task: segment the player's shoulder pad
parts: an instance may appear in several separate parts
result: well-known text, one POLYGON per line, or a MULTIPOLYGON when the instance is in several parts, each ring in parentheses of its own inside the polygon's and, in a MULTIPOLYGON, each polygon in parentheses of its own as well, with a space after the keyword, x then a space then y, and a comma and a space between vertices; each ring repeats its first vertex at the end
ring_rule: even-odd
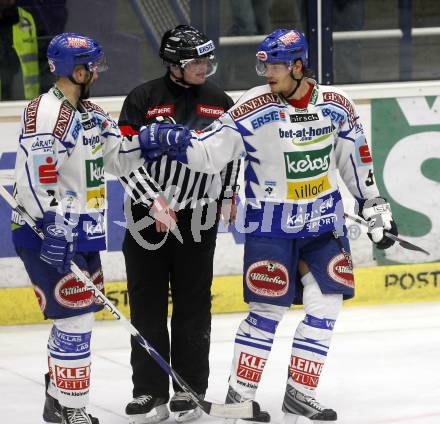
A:
POLYGON ((56 138, 60 140, 64 140, 72 126, 75 114, 75 110, 71 104, 66 101, 62 101, 48 92, 34 99, 28 104, 24 111, 23 120, 23 131, 25 135, 40 134, 51 134, 56 138))
POLYGON ((321 97, 322 95, 322 101, 326 103, 336 103, 346 108, 349 104, 353 107, 354 103, 350 96, 342 89, 338 87, 332 86, 325 86, 321 85, 319 86, 321 97))
POLYGON ((244 93, 230 110, 229 113, 234 120, 240 120, 242 119, 254 111, 264 107, 270 104, 280 105, 283 103, 277 94, 271 92, 269 85, 263 85, 251 89, 244 93))
POLYGON ((87 100, 83 100, 82 103, 87 111, 90 112, 98 112, 98 113, 107 117, 107 113, 99 106, 96 104, 92 102, 87 100))
POLYGON ((320 100, 317 102, 322 105, 334 105, 337 109, 342 110, 346 112, 350 121, 353 122, 355 121, 357 115, 354 104, 352 100, 346 92, 340 88, 333 86, 320 86, 320 100))
POLYGON ((50 114, 51 109, 47 107, 41 107, 41 104, 46 102, 42 102, 43 96, 44 95, 40 95, 29 102, 25 108, 23 114, 23 130, 24 134, 31 134, 36 133, 38 129, 37 126, 38 118, 42 116, 43 114, 46 119, 46 115, 50 114))

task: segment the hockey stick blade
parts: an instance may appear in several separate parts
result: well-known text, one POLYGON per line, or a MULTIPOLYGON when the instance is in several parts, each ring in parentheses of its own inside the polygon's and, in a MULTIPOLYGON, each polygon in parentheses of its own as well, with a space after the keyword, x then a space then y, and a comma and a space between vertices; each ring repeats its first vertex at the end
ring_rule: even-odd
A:
MULTIPOLYGON (((200 408, 208 415, 223 418, 253 418, 257 416, 260 410, 259 404, 255 401, 251 401, 235 404, 217 404, 199 398, 195 391, 180 376, 146 340, 132 324, 93 283, 79 268, 72 260, 71 265, 71 270, 76 276, 94 294, 96 301, 101 303, 113 316, 125 326, 127 330, 168 375, 172 377, 200 408)), ((45 238, 42 232, 37 226, 34 220, 23 207, 19 205, 13 196, 0 184, 0 195, 8 204, 13 210, 20 214, 22 218, 41 239, 45 238)))
POLYGON ((209 415, 211 416, 223 418, 237 418, 237 417, 245 419, 248 418, 253 418, 257 417, 260 413, 260 407, 258 403, 254 401, 249 400, 241 403, 229 404, 218 404, 202 401, 206 403, 206 407, 209 407, 209 415))
POLYGON ((398 237, 392 234, 387 231, 384 231, 384 235, 398 243, 399 245, 408 250, 418 251, 423 253, 427 255, 430 255, 430 253, 422 248, 409 242, 398 237))
MULTIPOLYGON (((384 235, 389 238, 396 242, 402 247, 408 250, 418 251, 423 253, 427 255, 430 255, 430 253, 422 248, 399 237, 394 235, 388 231, 384 231, 384 235)), ((368 224, 363 220, 359 218, 352 216, 347 213, 344 213, 345 217, 349 218, 349 219, 366 227, 368 227, 368 224)))
POLYGON ((207 401, 199 398, 197 395, 177 373, 170 368, 170 374, 175 381, 189 394, 194 402, 208 415, 221 418, 238 418, 243 419, 254 418, 258 416, 260 412, 260 407, 257 402, 249 400, 241 403, 229 404, 220 404, 207 401))

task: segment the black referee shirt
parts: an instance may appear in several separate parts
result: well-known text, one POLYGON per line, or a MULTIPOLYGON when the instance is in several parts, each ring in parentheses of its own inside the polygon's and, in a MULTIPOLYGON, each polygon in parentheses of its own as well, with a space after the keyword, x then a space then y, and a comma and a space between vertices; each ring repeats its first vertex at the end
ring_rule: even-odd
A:
MULTIPOLYGON (((119 125, 123 135, 129 136, 137 133, 141 126, 153 123, 158 116, 171 117, 179 124, 183 124, 188 128, 194 130, 201 130, 209 125, 233 105, 232 99, 215 85, 209 82, 202 85, 185 88, 173 82, 167 73, 164 77, 150 81, 140 85, 132 90, 124 101, 119 120, 119 125)), ((146 198, 150 200, 154 197, 153 193, 161 190, 166 194, 172 208, 178 210, 187 207, 193 207, 207 199, 216 199, 223 196, 225 192, 230 193, 236 191, 240 160, 235 160, 227 164, 220 174, 206 174, 194 171, 183 164, 164 155, 159 161, 144 164, 143 174, 147 173, 158 185, 150 180, 139 182, 139 171, 120 179, 124 183, 143 192, 142 202, 147 203, 146 198), (171 201, 169 193, 171 187, 175 187, 171 201)), ((139 194, 131 195, 139 201, 139 194)), ((134 192, 129 187, 128 192, 134 192)))

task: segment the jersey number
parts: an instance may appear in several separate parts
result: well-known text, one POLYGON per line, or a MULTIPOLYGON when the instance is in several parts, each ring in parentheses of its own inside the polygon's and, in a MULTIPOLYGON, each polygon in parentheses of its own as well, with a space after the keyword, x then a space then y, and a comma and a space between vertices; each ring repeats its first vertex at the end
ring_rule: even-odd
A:
POLYGON ((366 180, 365 181, 366 186, 370 186, 374 184, 374 176, 372 170, 370 169, 366 180))

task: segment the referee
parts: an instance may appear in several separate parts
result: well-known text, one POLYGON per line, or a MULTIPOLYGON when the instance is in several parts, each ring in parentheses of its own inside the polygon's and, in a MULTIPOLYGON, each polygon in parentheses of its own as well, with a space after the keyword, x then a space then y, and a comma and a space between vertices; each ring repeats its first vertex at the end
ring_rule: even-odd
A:
MULTIPOLYGON (((141 333, 199 395, 204 395, 208 385, 211 318, 211 288, 218 219, 218 201, 228 205, 231 220, 235 219, 236 210, 234 204, 240 161, 230 162, 220 174, 205 174, 193 171, 167 156, 162 156, 158 161, 144 164, 148 174, 159 184, 162 195, 151 200, 155 225, 148 225, 135 235, 127 225, 123 248, 127 273, 128 289, 132 323, 141 333), (171 290, 173 309, 171 321, 171 338, 168 333, 167 320, 169 286, 171 290), (176 220, 183 242, 167 231, 176 220)), ((126 98, 120 116, 119 125, 124 135, 135 134, 141 126, 152 123, 159 117, 171 118, 191 129, 200 130, 208 126, 233 105, 231 98, 213 84, 206 82, 206 78, 215 73, 217 66, 214 56, 214 43, 201 32, 188 25, 180 25, 163 35, 159 54, 167 67, 167 75, 136 87, 126 98)), ((130 423, 151 423, 168 419, 169 377, 143 349, 132 339, 131 359, 133 387, 133 400, 125 407, 130 423)), ((193 420, 201 416, 201 411, 174 381, 174 393, 169 406, 178 422, 193 420)), ((150 213, 143 203, 131 204, 132 219, 135 223, 150 213)))

